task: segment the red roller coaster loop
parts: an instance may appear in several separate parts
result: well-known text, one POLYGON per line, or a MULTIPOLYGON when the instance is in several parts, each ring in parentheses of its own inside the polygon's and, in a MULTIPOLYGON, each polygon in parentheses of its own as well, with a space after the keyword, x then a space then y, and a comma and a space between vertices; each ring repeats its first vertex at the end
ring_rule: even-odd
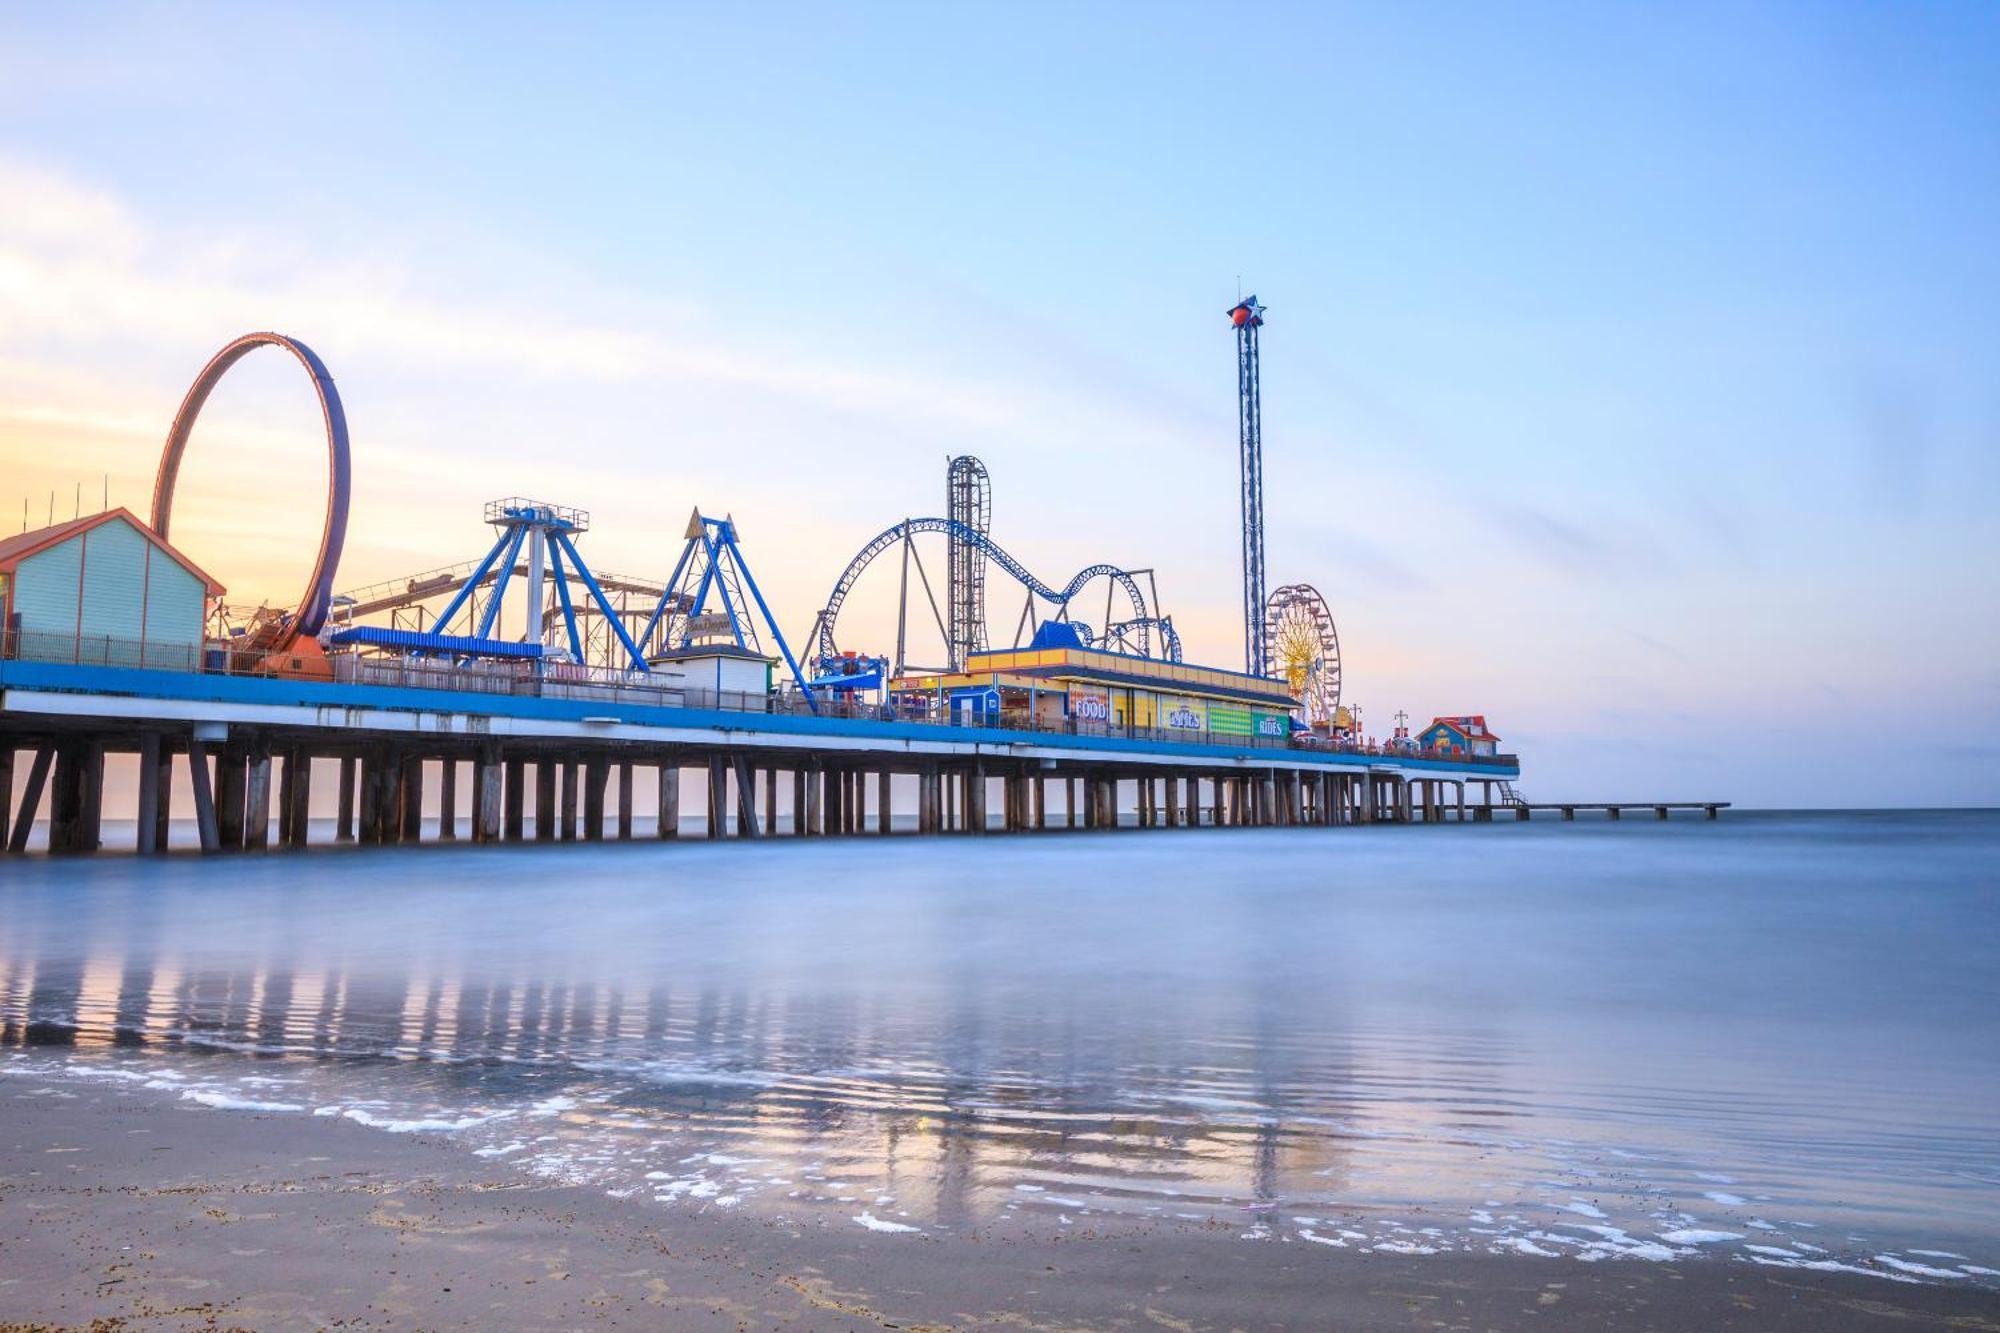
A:
POLYGON ((292 354, 312 375, 324 418, 328 448, 328 487, 326 519, 315 564, 299 603, 270 651, 282 653, 302 637, 317 636, 324 623, 330 606, 332 584, 343 547, 350 494, 349 439, 344 411, 330 372, 311 348, 293 338, 270 331, 241 335, 215 354, 192 384, 174 419, 156 478, 151 521, 155 533, 167 539, 178 469, 196 418, 219 380, 234 364, 259 346, 277 346, 292 354))

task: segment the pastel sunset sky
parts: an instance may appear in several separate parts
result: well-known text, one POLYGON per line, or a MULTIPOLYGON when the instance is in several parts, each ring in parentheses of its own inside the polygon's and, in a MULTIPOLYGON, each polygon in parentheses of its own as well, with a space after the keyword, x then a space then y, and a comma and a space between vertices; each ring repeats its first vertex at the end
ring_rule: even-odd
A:
MULTIPOLYGON (((1195 661, 1240 664, 1234 357, 1225 311, 1242 289, 1269 304, 1263 378, 1271 581, 1317 584, 1339 620, 1350 698, 1379 735, 1395 715, 1480 711, 1521 755, 1531 798, 1728 799, 1751 805, 2000 804, 2000 8, 1989 5, 1392 6, 109 6, 13 5, 0 14, 0 533, 110 501, 144 512, 167 423, 194 372, 236 333, 276 328, 312 344, 336 375, 353 428, 357 485, 342 588, 481 555, 485 500, 523 494, 591 510, 583 551, 600 569, 664 577, 692 506, 735 515, 757 572, 795 639, 856 547, 903 516, 939 513, 948 455, 977 453, 994 475, 996 540, 1052 583, 1097 560, 1150 568, 1195 661)), ((324 456, 307 381, 286 358, 259 352, 214 396, 183 473, 173 537, 245 602, 292 597, 318 534, 324 456)), ((887 649, 895 578, 886 567, 843 622, 848 647, 887 649)), ((1011 635, 1016 598, 995 591, 995 633, 1011 635)))

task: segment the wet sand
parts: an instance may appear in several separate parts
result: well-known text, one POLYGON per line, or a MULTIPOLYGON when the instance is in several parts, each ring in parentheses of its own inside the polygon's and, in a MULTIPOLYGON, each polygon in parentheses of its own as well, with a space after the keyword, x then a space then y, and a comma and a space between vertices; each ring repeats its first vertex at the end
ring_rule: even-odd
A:
POLYGON ((438 1140, 382 1132, 339 1120, 201 1109, 143 1091, 11 1078, 0 1089, 0 1328, 536 1328, 1481 1329, 2000 1329, 2000 1293, 1709 1261, 1659 1264, 1441 1255, 1410 1257, 1331 1250, 1303 1243, 1245 1242, 1234 1229, 1187 1226, 1029 1238, 963 1235, 946 1240, 764 1220, 727 1210, 681 1211, 536 1181, 438 1140))

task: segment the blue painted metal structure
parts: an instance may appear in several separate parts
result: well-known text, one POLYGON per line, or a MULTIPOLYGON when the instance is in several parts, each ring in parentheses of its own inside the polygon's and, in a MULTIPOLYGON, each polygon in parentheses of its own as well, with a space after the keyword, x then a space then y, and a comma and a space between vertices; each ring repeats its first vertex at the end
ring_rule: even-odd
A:
MULTIPOLYGON (((455 650, 461 656, 520 657, 520 644, 495 638, 506 596, 524 546, 533 547, 528 578, 531 585, 540 575, 540 557, 546 553, 549 579, 556 591, 565 636, 572 661, 584 662, 584 651, 569 579, 573 574, 599 608, 629 657, 628 671, 646 673, 646 659, 574 545, 574 537, 588 528, 586 512, 519 498, 490 502, 485 517, 500 533, 491 548, 434 621, 435 632, 465 645, 455 650), (473 593, 497 567, 493 588, 475 623, 471 621, 473 593), (450 625, 465 610, 471 634, 451 635, 450 625)), ((531 586, 525 591, 528 603, 527 633, 539 636, 540 588, 531 586)), ((537 636, 535 658, 545 655, 537 636)))
POLYGON ((546 652, 541 643, 513 642, 428 631, 410 630, 370 625, 338 630, 330 636, 333 645, 384 648, 415 656, 473 657, 533 661, 540 660, 546 652))
POLYGON ((807 703, 813 703, 813 692, 771 612, 743 554, 732 518, 707 518, 696 509, 689 520, 685 546, 655 610, 637 640, 641 643, 653 643, 656 632, 665 646, 676 649, 692 648, 711 593, 719 600, 734 646, 769 657, 758 627, 759 616, 807 703))
POLYGON ((1044 583, 982 531, 951 517, 908 518, 877 535, 858 552, 839 576, 808 637, 819 658, 838 656, 834 630, 840 610, 860 575, 882 552, 921 533, 945 534, 954 548, 974 552, 998 566, 1031 594, 1057 608, 1055 618, 1074 624, 1087 645, 1100 641, 1090 626, 1069 616, 1069 603, 1093 579, 1105 577, 1124 590, 1135 611, 1133 618, 1108 626, 1103 642, 1121 634, 1137 640, 1142 656, 1150 655, 1151 635, 1158 632, 1167 661, 1182 661, 1182 646, 1170 618, 1153 615, 1141 586, 1129 571, 1107 563, 1085 567, 1060 589, 1044 583))
POLYGON ((1265 632, 1265 543, 1261 430, 1261 405, 1258 336, 1265 310, 1254 294, 1228 311, 1236 332, 1239 391, 1240 494, 1246 671, 1254 675, 1268 675, 1268 649, 1265 632))

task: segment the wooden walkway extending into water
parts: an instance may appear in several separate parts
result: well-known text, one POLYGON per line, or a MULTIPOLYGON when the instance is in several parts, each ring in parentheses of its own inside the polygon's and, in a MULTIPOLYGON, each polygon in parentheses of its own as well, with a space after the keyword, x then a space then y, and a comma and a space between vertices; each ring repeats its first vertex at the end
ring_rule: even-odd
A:
POLYGON ((1720 811, 1731 806, 1732 802, 1692 802, 1519 802, 1493 807, 1475 807, 1481 812, 1478 817, 1491 819, 1491 809, 1512 809, 1517 820, 1530 820, 1534 811, 1559 811, 1562 820, 1575 820, 1577 811, 1604 812, 1610 820, 1620 820, 1626 811, 1651 811, 1658 820, 1667 820, 1670 811, 1680 810, 1701 811, 1708 820, 1717 820, 1720 811))

